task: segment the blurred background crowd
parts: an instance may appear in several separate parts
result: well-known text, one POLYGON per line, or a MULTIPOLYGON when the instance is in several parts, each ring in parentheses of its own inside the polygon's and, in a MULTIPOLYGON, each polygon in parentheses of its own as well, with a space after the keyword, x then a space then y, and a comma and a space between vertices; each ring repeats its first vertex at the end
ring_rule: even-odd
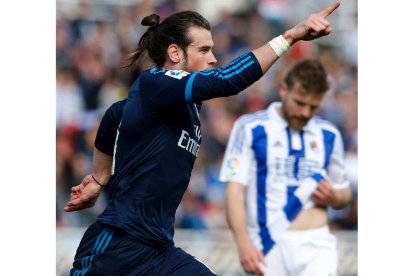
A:
MULTIPOLYGON (((184 10, 196 10, 206 17, 212 25, 212 33, 215 44, 213 51, 218 61, 218 66, 224 65, 239 55, 262 45, 314 12, 328 5, 334 1, 322 0, 309 1, 301 0, 236 0, 216 1, 186 0, 176 1, 156 0, 80 1, 58 0, 56 6, 56 191, 56 227, 86 226, 93 222, 106 205, 105 193, 99 199, 94 207, 80 212, 64 213, 63 208, 68 200, 71 187, 80 183, 84 176, 92 171, 92 153, 96 134, 102 115, 112 103, 127 97, 129 86, 147 65, 133 72, 123 69, 125 59, 131 49, 136 47, 140 37, 147 29, 139 23, 146 16, 155 12, 163 19, 172 12, 184 10)), ((323 63, 329 75, 330 89, 321 106, 320 115, 334 123, 342 133, 344 140, 348 173, 354 193, 354 200, 350 206, 341 211, 329 210, 330 226, 334 229, 357 230, 357 185, 357 155, 358 151, 357 98, 358 91, 357 52, 357 5, 356 1, 342 1, 341 7, 328 18, 334 30, 331 35, 314 42, 301 42, 294 45, 271 69, 267 75, 245 91, 236 96, 211 100, 203 103, 201 118, 203 142, 192 173, 191 181, 176 215, 176 227, 198 229, 227 227, 224 214, 224 198, 225 184, 217 180, 223 155, 233 122, 242 114, 266 108, 270 102, 278 100, 278 84, 291 65, 304 58, 317 58, 323 63)))

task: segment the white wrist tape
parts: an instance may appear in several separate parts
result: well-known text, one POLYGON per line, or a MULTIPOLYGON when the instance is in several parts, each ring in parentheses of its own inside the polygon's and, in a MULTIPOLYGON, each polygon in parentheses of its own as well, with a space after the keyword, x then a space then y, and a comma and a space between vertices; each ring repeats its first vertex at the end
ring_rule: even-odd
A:
POLYGON ((277 37, 272 39, 273 40, 269 41, 269 44, 278 56, 281 57, 290 47, 289 43, 288 43, 282 35, 281 35, 277 37))

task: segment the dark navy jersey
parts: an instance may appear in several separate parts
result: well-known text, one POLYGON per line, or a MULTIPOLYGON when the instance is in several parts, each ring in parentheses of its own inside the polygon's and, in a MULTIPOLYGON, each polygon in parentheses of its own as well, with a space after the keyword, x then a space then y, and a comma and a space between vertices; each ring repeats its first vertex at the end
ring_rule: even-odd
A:
POLYGON ((199 116, 202 101, 218 97, 234 95, 248 87, 262 76, 260 64, 251 52, 239 57, 224 67, 206 70, 190 74, 181 70, 167 70, 153 69, 143 72, 131 87, 129 95, 123 109, 122 119, 119 127, 114 150, 113 174, 108 182, 109 202, 107 207, 97 220, 100 222, 121 228, 132 238, 157 247, 168 247, 172 244, 175 213, 189 182, 193 165, 201 143, 201 134, 199 116))
POLYGON ((117 132, 122 116, 123 108, 127 100, 128 99, 124 99, 113 104, 109 107, 102 118, 100 125, 98 129, 95 141, 95 147, 102 152, 112 156, 113 154, 114 146, 117 132))

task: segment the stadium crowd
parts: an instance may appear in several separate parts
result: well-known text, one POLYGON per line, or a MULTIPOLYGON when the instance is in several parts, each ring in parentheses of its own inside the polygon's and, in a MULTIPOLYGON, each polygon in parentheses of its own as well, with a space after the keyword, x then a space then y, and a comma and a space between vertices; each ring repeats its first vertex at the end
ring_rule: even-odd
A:
MULTIPOLYGON (((64 213, 63 209, 68 199, 71 187, 78 184, 91 170, 94 141, 101 117, 105 111, 112 103, 127 97, 129 87, 140 72, 132 72, 122 69, 127 52, 134 48, 145 29, 140 23, 143 17, 155 12, 163 18, 172 12, 182 10, 199 10, 198 1, 143 1, 137 3, 120 5, 57 2, 56 35, 56 227, 88 226, 105 207, 106 198, 101 196, 94 207, 78 212, 64 213)), ((342 210, 329 210, 331 228, 337 229, 357 229, 357 157, 358 149, 357 130, 357 85, 356 36, 348 36, 346 45, 323 43, 298 43, 276 64, 266 76, 238 96, 216 99, 205 102, 201 113, 203 142, 193 170, 191 181, 176 215, 176 227, 198 229, 226 227, 224 212, 224 183, 217 180, 224 151, 234 121, 242 114, 266 108, 269 103, 278 99, 278 84, 289 66, 303 58, 309 57, 318 58, 327 69, 331 87, 323 102, 319 114, 338 126, 344 138, 348 173, 354 193, 353 204, 342 210)), ((283 11, 288 1, 258 1, 240 1, 247 4, 238 10, 222 9, 215 12, 215 20, 211 20, 213 39, 215 43, 214 51, 220 67, 238 55, 265 43, 275 36, 283 32, 290 22, 283 16, 269 16, 268 10, 283 11)), ((349 33, 356 32, 356 26, 347 26, 349 33)), ((143 63, 143 69, 150 65, 143 63)))

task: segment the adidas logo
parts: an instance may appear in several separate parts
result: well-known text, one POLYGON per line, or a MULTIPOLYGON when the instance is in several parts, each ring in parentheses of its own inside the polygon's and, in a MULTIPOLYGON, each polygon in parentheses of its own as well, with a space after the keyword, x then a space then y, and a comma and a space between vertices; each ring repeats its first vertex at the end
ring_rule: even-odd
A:
POLYGON ((280 141, 276 141, 274 145, 272 146, 277 147, 282 147, 282 143, 280 141))

